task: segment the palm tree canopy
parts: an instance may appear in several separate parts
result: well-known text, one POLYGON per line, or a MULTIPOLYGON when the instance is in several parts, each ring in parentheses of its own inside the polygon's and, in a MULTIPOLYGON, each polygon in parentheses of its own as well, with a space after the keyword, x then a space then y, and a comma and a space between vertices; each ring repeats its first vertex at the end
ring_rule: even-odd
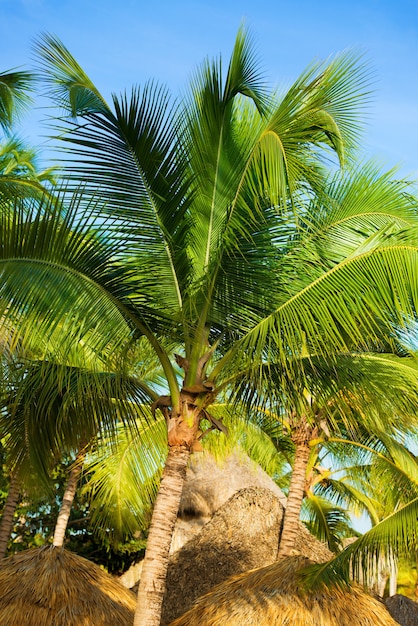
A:
MULTIPOLYGON (((382 432, 377 432, 368 445, 355 444, 360 451, 360 458, 371 463, 371 470, 368 474, 368 478, 378 485, 377 474, 385 486, 384 493, 376 494, 379 501, 370 507, 377 523, 368 531, 328 563, 320 567, 313 566, 303 575, 308 585, 315 586, 322 583, 329 584, 336 583, 345 586, 352 577, 365 580, 373 569, 380 554, 390 559, 394 554, 409 557, 415 554, 418 546, 417 520, 418 512, 418 474, 417 469, 418 461, 416 455, 402 443, 382 432), (389 514, 384 511, 385 500, 388 506, 389 514), (381 521, 378 521, 383 509, 385 516, 381 521), (389 483, 392 489, 386 488, 389 483)), ((356 474, 354 474, 354 485, 356 485, 356 474)), ((362 478, 362 474, 358 473, 357 478, 362 478)))
MULTIPOLYGON (((323 184, 324 158, 331 147, 342 161, 355 144, 361 106, 367 98, 367 71, 355 54, 346 52, 329 63, 311 67, 281 96, 267 92, 248 34, 240 30, 225 78, 220 62, 205 62, 193 77, 189 94, 174 108, 165 89, 153 84, 133 89, 131 96, 114 97, 111 108, 63 45, 55 38, 46 35, 36 46, 54 99, 67 111, 65 140, 72 150, 67 156, 72 182, 88 181, 84 193, 100 192, 107 205, 97 207, 102 220, 108 220, 108 239, 126 246, 118 256, 135 277, 128 300, 135 308, 136 327, 152 326, 177 337, 184 345, 189 368, 186 378, 193 384, 198 360, 206 344, 222 337, 222 353, 240 336, 237 348, 251 357, 269 342, 283 346, 283 355, 299 350, 302 332, 318 342, 316 349, 329 350, 325 344, 345 345, 348 337, 358 343, 363 332, 376 332, 376 305, 374 299, 336 301, 341 285, 352 284, 359 290, 369 271, 385 273, 389 255, 407 256, 406 250, 391 247, 387 255, 376 253, 377 241, 371 240, 361 254, 359 247, 378 230, 380 243, 385 223, 395 221, 395 230, 411 225, 413 202, 387 180, 383 193, 372 195, 366 206, 345 180, 346 197, 332 198, 333 182, 309 210, 319 214, 312 225, 294 216, 307 211, 301 206, 323 184), (353 238, 349 253, 322 260, 319 238, 320 225, 335 237, 344 210, 346 230, 359 230, 362 219, 371 233, 353 238), (293 239, 310 236, 311 257, 308 269, 298 276, 298 270, 308 259, 298 250, 286 250, 293 239), (338 224, 322 214, 337 201, 341 207, 338 224), (338 321, 338 331, 332 330, 332 320, 338 321), (292 287, 287 291, 293 263, 292 287), (389 214, 382 209, 390 204, 389 214)), ((362 185, 384 185, 371 167, 363 174, 362 185)), ((402 307, 410 310, 409 294, 401 293, 402 307)))

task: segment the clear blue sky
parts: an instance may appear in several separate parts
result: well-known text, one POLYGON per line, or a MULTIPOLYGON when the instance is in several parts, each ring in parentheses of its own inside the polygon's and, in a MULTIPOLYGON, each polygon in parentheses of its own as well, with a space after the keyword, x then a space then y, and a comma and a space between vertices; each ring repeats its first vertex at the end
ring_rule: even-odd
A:
MULTIPOLYGON (((0 0, 0 71, 31 63, 31 46, 34 38, 44 31, 58 35, 106 97, 152 77, 169 85, 173 92, 178 93, 185 84, 193 68, 206 56, 229 55, 239 23, 244 19, 254 36, 271 85, 289 84, 312 60, 325 58, 349 47, 357 47, 364 51, 374 68, 376 77, 374 99, 370 109, 365 138, 365 155, 375 155, 386 165, 402 164, 402 173, 418 178, 418 70, 418 3, 414 0, 243 0, 239 2, 227 0, 212 0, 207 2, 122 0, 104 0, 97 2, 90 0, 0 0)), ((41 128, 35 115, 26 119, 21 133, 39 146, 45 130, 41 128)))

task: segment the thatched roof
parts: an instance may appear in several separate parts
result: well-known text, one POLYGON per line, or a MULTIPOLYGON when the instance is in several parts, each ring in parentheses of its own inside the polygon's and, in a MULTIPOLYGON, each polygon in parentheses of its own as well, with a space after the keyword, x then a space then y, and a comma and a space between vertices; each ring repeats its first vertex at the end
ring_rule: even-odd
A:
MULTIPOLYGON (((199 534, 187 543, 181 549, 171 556, 168 570, 166 595, 164 600, 162 624, 167 624, 188 609, 197 598, 231 576, 272 563, 276 560, 283 513, 283 508, 276 496, 268 489, 256 488, 248 488, 238 492, 216 512, 208 523, 204 525, 199 534)), ((325 546, 317 541, 301 523, 295 546, 296 550, 313 561, 322 562, 330 559, 332 555, 325 546)))
POLYGON ((223 583, 198 600, 188 612, 170 624, 170 626, 218 626, 222 625, 235 626, 290 626, 398 626, 380 601, 366 594, 359 588, 342 591, 336 588, 314 592, 306 592, 299 583, 296 576, 296 571, 310 562, 302 557, 291 557, 280 562, 236 576, 223 583))
POLYGON ((386 599, 385 604, 387 609, 395 620, 402 626, 418 626, 418 603, 401 594, 397 594, 386 599))
POLYGON ((178 550, 188 541, 200 532, 202 528, 223 505, 238 492, 245 488, 253 487, 269 489, 284 507, 286 503, 286 497, 280 489, 268 475, 240 449, 236 449, 226 457, 223 461, 217 462, 211 454, 205 451, 193 454, 187 472, 186 481, 183 489, 179 511, 172 544, 172 552, 178 550))
POLYGON ((136 602, 134 595, 96 565, 64 549, 45 546, 44 547, 19 553, 0 562, 0 624, 10 626, 132 626, 136 602))

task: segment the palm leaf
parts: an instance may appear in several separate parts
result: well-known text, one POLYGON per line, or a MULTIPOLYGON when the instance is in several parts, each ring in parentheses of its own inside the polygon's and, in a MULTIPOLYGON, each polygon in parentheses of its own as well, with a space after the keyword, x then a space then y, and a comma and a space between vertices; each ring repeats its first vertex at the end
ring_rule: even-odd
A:
POLYGON ((136 432, 119 427, 116 442, 110 442, 104 438, 100 439, 97 447, 86 465, 89 478, 84 490, 88 495, 92 512, 92 526, 99 535, 110 536, 116 542, 148 528, 152 506, 156 496, 167 449, 165 420, 161 419, 154 421, 149 412, 149 420, 145 422, 139 413, 136 432))
POLYGON ((20 115, 28 106, 31 100, 27 92, 31 91, 33 82, 33 75, 28 72, 20 70, 11 70, 0 73, 0 126, 5 132, 9 132, 20 115))
POLYGON ((410 555, 416 551, 418 543, 417 529, 418 499, 414 499, 403 507, 375 526, 343 551, 336 557, 326 564, 311 567, 304 571, 302 575, 307 585, 311 588, 321 584, 331 585, 336 584, 348 584, 352 575, 358 580, 367 576, 373 568, 380 554, 384 554, 389 558, 395 553, 399 555, 410 555))
POLYGON ((339 552, 341 548, 341 543, 344 537, 352 537, 355 531, 351 527, 348 512, 323 498, 314 494, 310 494, 309 497, 304 499, 302 514, 302 519, 310 532, 322 542, 326 542, 329 548, 333 552, 339 552))
POLYGON ((70 113, 86 120, 79 123, 67 118, 62 121, 69 133, 62 138, 76 148, 67 162, 71 179, 87 183, 84 193, 95 193, 98 188, 104 201, 100 211, 111 217, 113 224, 107 235, 118 237, 120 232, 128 230, 132 244, 126 255, 142 278, 141 293, 152 302, 152 296, 160 302, 163 293, 167 308, 177 312, 181 305, 183 284, 179 282, 187 271, 188 261, 184 251, 184 227, 179 223, 185 212, 184 184, 180 177, 184 170, 181 154, 173 158, 174 122, 167 90, 149 83, 142 92, 135 87, 130 96, 113 97, 114 113, 104 101, 96 88, 61 42, 46 35, 37 48, 37 52, 47 73, 51 94, 58 103, 64 103, 70 113), (149 279, 157 271, 159 277, 158 286, 149 279), (140 253, 140 261, 135 257, 140 253))
POLYGON ((93 352, 111 355, 117 344, 121 347, 129 341, 130 331, 123 314, 114 303, 116 299, 130 292, 130 273, 112 261, 117 249, 104 245, 106 241, 100 239, 100 228, 92 228, 92 210, 90 206, 83 210, 79 198, 73 198, 65 210, 60 202, 44 197, 40 203, 15 202, 14 206, 1 213, 0 226, 2 242, 0 263, 1 281, 0 306, 3 325, 14 338, 14 343, 22 342, 39 355, 51 353, 57 355, 60 350, 64 362, 71 362, 71 353, 77 351, 86 354, 86 345, 93 352))

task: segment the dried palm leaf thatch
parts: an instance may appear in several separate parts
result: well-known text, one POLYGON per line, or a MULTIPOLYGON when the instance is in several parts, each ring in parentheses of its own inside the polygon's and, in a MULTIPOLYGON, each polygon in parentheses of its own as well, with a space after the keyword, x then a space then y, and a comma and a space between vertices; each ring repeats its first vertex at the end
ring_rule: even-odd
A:
POLYGON ((385 604, 387 609, 394 619, 402 626, 418 626, 418 603, 405 596, 400 594, 397 594, 386 599, 385 604))
POLYGON ((381 602, 367 594, 358 587, 342 590, 338 588, 326 588, 312 592, 306 591, 299 582, 296 574, 298 570, 310 564, 309 560, 299 556, 294 556, 277 563, 236 576, 219 585, 206 595, 198 599, 193 607, 181 617, 172 622, 169 626, 272 626, 369 626, 398 626, 381 602))
POLYGON ((132 626, 136 601, 135 596, 99 567, 85 559, 66 550, 49 546, 39 548, 19 553, 2 561, 0 565, 0 624, 10 626, 132 626))
MULTIPOLYGON (((230 577, 276 562, 283 512, 283 508, 276 496, 268 489, 251 487, 238 492, 216 511, 211 520, 205 524, 198 535, 186 543, 179 551, 171 555, 168 569, 166 593, 163 605, 162 625, 167 624, 179 616, 192 606, 196 599, 230 577)), ((334 556, 329 550, 309 533, 301 523, 294 547, 300 554, 315 562, 325 562, 334 556)))

